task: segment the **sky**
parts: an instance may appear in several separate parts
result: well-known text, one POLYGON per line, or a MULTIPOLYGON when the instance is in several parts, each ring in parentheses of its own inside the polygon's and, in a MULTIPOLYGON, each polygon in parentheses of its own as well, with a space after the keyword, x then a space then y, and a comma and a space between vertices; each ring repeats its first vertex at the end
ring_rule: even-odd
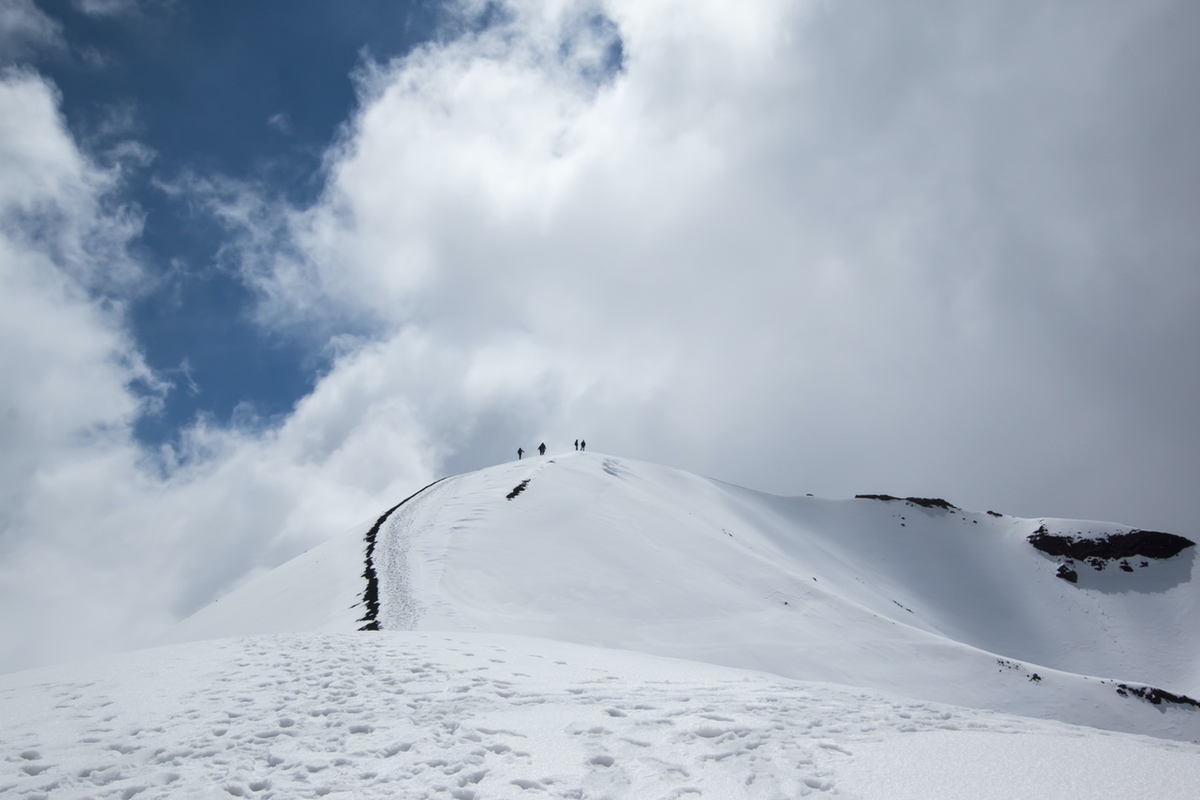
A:
POLYGON ((1196 537, 1192 496, 1200 478, 1200 230, 1200 110, 1194 100, 1200 8, 1186 0, 1080 1, 664 0, 238 3, 177 0, 0 0, 0 451, 0 664, 12 669, 150 642, 177 619, 264 570, 375 515, 435 478, 501 462, 544 441, 554 453, 582 436, 592 449, 652 461, 777 494, 940 496, 971 510, 1116 521, 1196 537))

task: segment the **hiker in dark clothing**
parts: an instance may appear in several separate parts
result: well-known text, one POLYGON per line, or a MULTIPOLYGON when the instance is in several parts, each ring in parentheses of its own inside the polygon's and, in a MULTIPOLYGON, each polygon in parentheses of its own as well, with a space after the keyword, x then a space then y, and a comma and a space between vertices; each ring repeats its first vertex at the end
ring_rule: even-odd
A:
POLYGON ((517 451, 518 455, 518 460, 521 460, 523 455, 523 449, 519 447, 517 451))
POLYGON ((586 441, 581 441, 580 444, 580 450, 585 452, 586 448, 586 441))
POLYGON ((578 439, 576 439, 574 443, 575 450, 578 451, 579 449, 580 444, 578 439))
POLYGON ((546 445, 543 443, 541 443, 538 448, 539 452, 540 455, 544 455, 546 449, 546 445))

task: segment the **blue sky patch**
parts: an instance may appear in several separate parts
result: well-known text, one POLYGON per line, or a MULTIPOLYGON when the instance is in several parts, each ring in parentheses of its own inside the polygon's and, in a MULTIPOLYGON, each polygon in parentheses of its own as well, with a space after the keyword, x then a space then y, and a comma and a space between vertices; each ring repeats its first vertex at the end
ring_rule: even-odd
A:
POLYGON ((160 188, 189 174, 218 175, 252 183, 265 194, 303 205, 322 190, 321 156, 356 105, 353 71, 366 58, 385 60, 407 52, 437 31, 439 12, 431 3, 388 0, 357 0, 351 3, 218 0, 186 3, 146 2, 124 13, 88 14, 68 0, 44 0, 38 7, 60 25, 65 48, 39 50, 31 63, 60 88, 63 112, 76 139, 101 162, 122 159, 127 177, 122 196, 144 214, 144 231, 136 246, 155 279, 132 303, 130 318, 133 331, 150 366, 175 385, 161 411, 138 420, 137 435, 147 443, 167 441, 200 413, 225 421, 244 403, 265 419, 284 413, 313 386, 324 356, 309 345, 263 329, 252 320, 255 297, 237 276, 217 264, 225 232, 203 209, 160 188), (147 148, 133 158, 117 146, 132 139, 147 148))

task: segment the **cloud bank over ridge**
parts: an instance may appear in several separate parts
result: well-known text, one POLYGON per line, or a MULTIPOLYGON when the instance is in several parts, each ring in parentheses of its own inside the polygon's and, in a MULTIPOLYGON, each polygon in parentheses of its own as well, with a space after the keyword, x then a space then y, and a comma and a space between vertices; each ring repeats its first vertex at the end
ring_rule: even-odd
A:
MULTIPOLYGON (((381 368, 422 375, 444 368, 450 396, 472 399, 449 418, 461 422, 487 406, 511 418, 535 385, 561 417, 540 429, 569 438, 581 419, 613 446, 794 490, 798 479, 832 491, 851 478, 982 496, 981 487, 1011 485, 1042 502, 1096 503, 1100 514, 1134 458, 1147 478, 1127 488, 1165 503, 1194 471, 1186 398, 1195 397, 1192 309, 1196 308, 1198 242, 1189 225, 1200 163, 1185 143, 1197 120, 1168 99, 1174 76, 1195 62, 1179 34, 1197 15, 1170 3, 1085 9, 937 4, 884 11, 868 3, 662 4, 509 4, 507 21, 385 64, 367 64, 360 75, 362 107, 330 154, 327 189, 319 202, 249 226, 241 266, 263 296, 263 317, 276 325, 366 326, 381 368), (619 35, 620 70, 597 71, 595 54, 613 52, 613 42, 575 42, 619 35), (421 340, 421 364, 404 343, 421 340)), ((510 429, 482 442, 497 454, 511 448, 510 429)))

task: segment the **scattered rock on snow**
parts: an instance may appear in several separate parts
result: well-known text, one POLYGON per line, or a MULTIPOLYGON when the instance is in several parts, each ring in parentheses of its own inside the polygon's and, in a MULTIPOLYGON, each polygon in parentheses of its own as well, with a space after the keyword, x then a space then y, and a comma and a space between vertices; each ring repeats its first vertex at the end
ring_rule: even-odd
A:
POLYGON ((1056 576, 1072 583, 1078 583, 1078 573, 1067 563, 1065 563, 1060 565, 1056 573, 1056 576))

